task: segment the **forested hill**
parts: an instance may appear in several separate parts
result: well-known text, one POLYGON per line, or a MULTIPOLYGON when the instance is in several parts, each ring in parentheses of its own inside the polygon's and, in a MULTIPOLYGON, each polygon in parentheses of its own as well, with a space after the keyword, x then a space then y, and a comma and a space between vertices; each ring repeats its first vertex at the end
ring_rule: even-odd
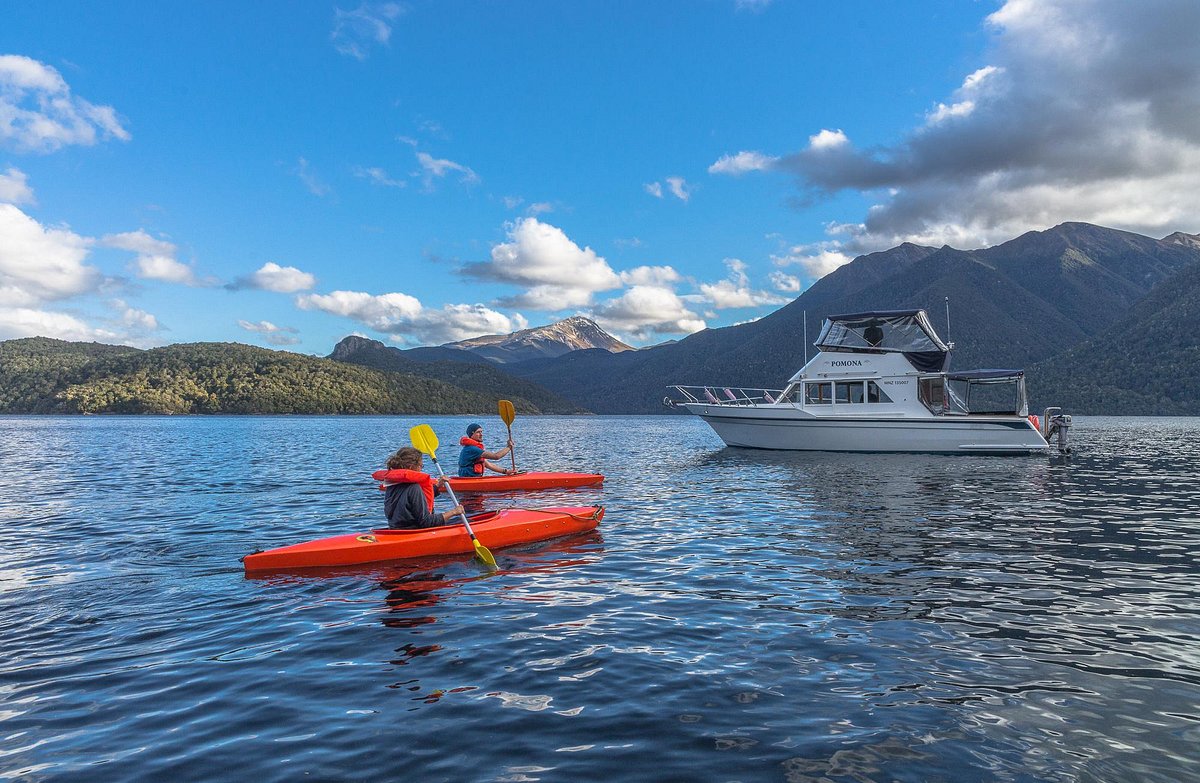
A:
MULTIPOLYGON (((179 344, 148 350, 91 343, 75 343, 45 338, 28 338, 0 342, 0 413, 337 414, 494 413, 497 398, 417 375, 378 371, 314 357, 232 343, 179 344)), ((513 405, 525 412, 539 412, 537 405, 516 397, 513 405)))
POLYGON ((513 376, 474 353, 460 349, 439 349, 446 352, 474 357, 474 361, 452 360, 423 361, 412 357, 415 351, 402 351, 372 339, 351 335, 340 341, 328 358, 337 361, 381 371, 407 373, 441 381, 462 389, 487 395, 494 399, 524 400, 531 404, 530 412, 552 413, 556 414, 587 413, 587 409, 564 398, 531 381, 513 376))

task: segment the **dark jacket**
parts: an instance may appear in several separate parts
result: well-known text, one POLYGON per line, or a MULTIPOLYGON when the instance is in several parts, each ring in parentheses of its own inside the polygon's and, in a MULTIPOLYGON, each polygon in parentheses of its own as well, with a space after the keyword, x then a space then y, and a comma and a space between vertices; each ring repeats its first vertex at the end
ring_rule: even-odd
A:
MULTIPOLYGON (((415 483, 399 483, 386 487, 384 508, 390 529, 415 529, 441 526, 446 524, 445 514, 430 511, 420 485, 415 483)), ((435 485, 435 494, 439 494, 435 485)))

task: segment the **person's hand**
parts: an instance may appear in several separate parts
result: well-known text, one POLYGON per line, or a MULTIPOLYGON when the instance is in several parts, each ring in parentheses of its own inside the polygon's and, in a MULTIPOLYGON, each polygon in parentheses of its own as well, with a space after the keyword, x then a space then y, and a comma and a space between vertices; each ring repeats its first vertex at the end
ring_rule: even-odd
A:
POLYGON ((464 510, 462 505, 458 504, 446 513, 446 519, 448 520, 453 517, 463 514, 464 510))
POLYGON ((445 490, 448 482, 445 477, 438 477, 435 481, 436 487, 440 490, 445 490))
POLYGON ((507 447, 510 451, 512 449, 514 445, 514 441, 510 438, 507 442, 507 447))

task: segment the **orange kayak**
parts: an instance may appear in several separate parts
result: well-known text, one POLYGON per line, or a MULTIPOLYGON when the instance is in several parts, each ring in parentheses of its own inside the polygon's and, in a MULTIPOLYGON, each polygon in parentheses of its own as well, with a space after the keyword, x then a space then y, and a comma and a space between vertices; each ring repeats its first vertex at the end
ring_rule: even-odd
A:
MULTIPOLYGON (((474 553, 474 547, 462 523, 438 527, 413 530, 379 529, 360 534, 341 535, 250 554, 241 559, 246 572, 328 566, 341 566, 437 555, 474 553)), ((593 530, 605 514, 603 506, 536 509, 507 509, 474 516, 470 521, 479 541, 488 548, 500 548, 593 530)))
POLYGON ((569 488, 601 484, 605 478, 602 474, 584 473, 527 472, 510 475, 491 475, 480 477, 450 477, 450 486, 456 492, 479 492, 544 489, 549 488, 569 488))

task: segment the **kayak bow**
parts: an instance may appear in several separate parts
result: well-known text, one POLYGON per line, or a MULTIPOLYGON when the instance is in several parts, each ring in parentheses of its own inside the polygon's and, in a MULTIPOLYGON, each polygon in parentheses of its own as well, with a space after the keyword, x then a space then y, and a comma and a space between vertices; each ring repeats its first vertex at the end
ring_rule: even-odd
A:
MULTIPOLYGON (((438 527, 412 530, 378 529, 367 533, 336 536, 250 554, 242 559, 246 572, 313 567, 353 565, 391 560, 451 554, 472 554, 474 549, 471 539, 462 525, 456 523, 438 527)), ((593 530, 605 514, 603 506, 537 509, 509 509, 482 514, 472 520, 479 537, 495 548, 517 545, 593 530)))

